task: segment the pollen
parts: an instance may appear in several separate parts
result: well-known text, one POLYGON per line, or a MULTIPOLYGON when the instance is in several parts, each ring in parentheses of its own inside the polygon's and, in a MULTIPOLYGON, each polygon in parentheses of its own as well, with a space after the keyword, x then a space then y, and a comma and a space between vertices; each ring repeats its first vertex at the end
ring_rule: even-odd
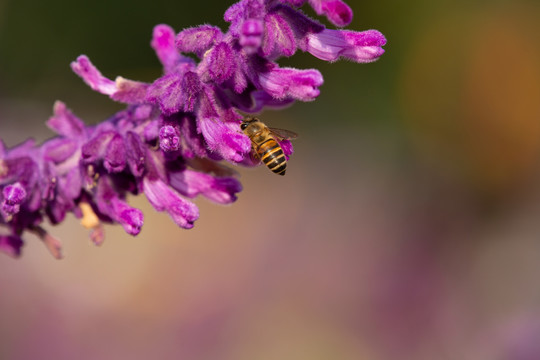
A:
POLYGON ((78 205, 83 215, 81 220, 80 222, 82 226, 88 229, 94 229, 99 227, 100 223, 99 219, 95 213, 90 205, 86 202, 82 202, 78 205))

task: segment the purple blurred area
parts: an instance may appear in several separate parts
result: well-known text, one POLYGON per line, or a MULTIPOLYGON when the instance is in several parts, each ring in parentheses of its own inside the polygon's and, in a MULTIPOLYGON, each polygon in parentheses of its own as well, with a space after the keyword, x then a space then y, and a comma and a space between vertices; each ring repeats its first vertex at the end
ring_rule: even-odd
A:
MULTIPOLYGON (((129 201, 145 212, 143 232, 133 239, 119 227, 106 227, 106 240, 100 248, 90 242, 87 231, 72 217, 60 226, 46 228, 62 240, 66 258, 57 262, 36 238, 28 237, 20 260, 0 256, 0 360, 73 359, 329 360, 422 360, 445 359, 486 360, 540 360, 540 6, 530 1, 407 3, 389 0, 380 2, 348 1, 356 16, 351 29, 378 28, 388 37, 387 53, 375 64, 362 65, 343 62, 329 65, 299 54, 295 67, 318 67, 326 78, 318 101, 260 115, 267 124, 300 133, 285 177, 276 176, 265 168, 239 169, 244 189, 235 205, 223 207, 198 199, 201 215, 193 230, 180 230, 164 213, 156 213, 142 196, 129 201)), ((44 74, 15 84, 6 70, 18 53, 0 45, 0 135, 10 146, 30 136, 42 140, 52 135, 43 124, 53 110, 48 96, 59 97, 87 122, 96 122, 116 110, 107 98, 102 101, 73 76, 67 65, 74 57, 44 54, 45 59, 60 57, 65 64, 54 91, 44 90, 56 63, 43 61, 44 74)), ((159 72, 157 59, 150 66, 134 57, 124 58, 128 74, 115 64, 99 64, 139 46, 149 54, 150 26, 147 37, 134 45, 124 44, 97 54, 96 64, 109 76, 124 75, 135 78, 159 72)), ((18 32, 8 20, 18 11, 13 2, 0 3, 0 44, 18 32)), ((204 18, 206 5, 191 4, 198 18, 169 23, 178 29, 214 20, 204 18)), ((230 5, 211 1, 214 17, 230 5)), ((155 24, 165 20, 146 17, 143 8, 139 18, 155 24)), ((88 32, 97 24, 83 20, 88 32)), ((58 48, 70 45, 60 38, 58 48)))

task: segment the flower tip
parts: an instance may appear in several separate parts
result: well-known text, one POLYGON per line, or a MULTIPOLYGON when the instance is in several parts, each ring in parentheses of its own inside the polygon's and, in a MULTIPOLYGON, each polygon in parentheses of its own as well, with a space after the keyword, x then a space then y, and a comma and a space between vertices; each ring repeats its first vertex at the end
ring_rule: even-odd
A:
POLYGON ((166 24, 159 24, 154 27, 153 32, 152 42, 152 46, 157 45, 168 45, 174 42, 175 33, 172 27, 166 24))
POLYGON ((339 27, 343 27, 348 25, 352 22, 353 14, 352 9, 345 3, 339 0, 325 2, 325 5, 323 5, 324 12, 327 16, 329 20, 335 25, 339 27))
POLYGON ((138 209, 133 208, 129 208, 120 213, 121 222, 123 226, 125 231, 129 234, 135 236, 139 234, 141 230, 143 225, 144 219, 142 212, 138 209))
POLYGON ((53 105, 53 113, 57 114, 65 111, 66 109, 67 108, 65 103, 59 100, 56 100, 53 105))
POLYGON ((374 29, 370 29, 363 32, 365 35, 365 45, 379 46, 383 46, 386 45, 387 41, 386 37, 379 31, 374 29))
POLYGON ((76 59, 76 60, 70 63, 70 66, 73 71, 78 75, 82 77, 82 73, 83 74, 89 70, 92 66, 92 64, 89 59, 86 55, 79 55, 76 59))
POLYGON ((116 86, 115 82, 103 76, 95 66, 94 66, 86 55, 80 55, 76 60, 70 64, 71 67, 74 72, 83 79, 84 82, 94 90, 107 95, 112 95, 116 90, 116 86))

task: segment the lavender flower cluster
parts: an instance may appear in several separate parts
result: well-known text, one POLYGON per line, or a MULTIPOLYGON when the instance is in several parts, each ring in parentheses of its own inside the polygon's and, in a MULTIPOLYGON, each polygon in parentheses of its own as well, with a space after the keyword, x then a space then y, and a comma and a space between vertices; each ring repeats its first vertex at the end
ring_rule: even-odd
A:
MULTIPOLYGON (((143 192, 156 211, 166 211, 177 225, 186 229, 192 228, 199 215, 198 207, 189 200, 201 195, 219 204, 232 203, 242 188, 233 171, 219 162, 223 160, 234 164, 253 165, 250 139, 241 132, 239 126, 243 117, 240 113, 256 113, 267 107, 285 106, 296 100, 311 101, 317 97, 324 79, 318 70, 279 67, 275 60, 283 56, 290 57, 299 49, 327 61, 335 61, 342 57, 359 63, 372 62, 384 53, 385 36, 375 30, 360 32, 328 29, 297 9, 307 1, 317 14, 326 16, 330 22, 339 27, 349 24, 352 18, 352 10, 342 0, 241 0, 225 11, 224 19, 231 24, 225 34, 217 27, 206 25, 186 29, 177 34, 167 25, 155 26, 151 44, 163 66, 163 75, 150 84, 117 77, 114 81, 104 77, 85 55, 81 55, 71 65, 72 69, 94 90, 128 106, 96 126, 87 126, 61 102, 55 103, 53 115, 46 123, 58 136, 40 145, 30 140, 9 149, 0 140, 0 250, 14 257, 20 256, 24 232, 32 233, 42 240, 55 257, 62 258, 60 242, 40 227, 46 217, 53 225, 62 222, 68 213, 73 213, 90 232, 93 243, 100 244, 104 237, 102 223, 119 223, 130 235, 138 235, 143 224, 143 213, 126 202, 126 196, 143 192)), ((283 149, 288 157, 292 152, 292 145, 283 143, 283 149)))

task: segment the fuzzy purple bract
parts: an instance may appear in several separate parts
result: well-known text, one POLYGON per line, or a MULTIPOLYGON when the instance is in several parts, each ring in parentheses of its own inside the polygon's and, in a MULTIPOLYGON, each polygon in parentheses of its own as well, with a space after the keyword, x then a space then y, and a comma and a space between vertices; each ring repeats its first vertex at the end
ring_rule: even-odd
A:
MULTIPOLYGON (((323 78, 319 70, 279 67, 277 59, 291 56, 299 49, 323 60, 332 61, 344 58, 361 63, 374 61, 383 54, 386 38, 375 29, 362 32, 329 29, 304 14, 299 8, 307 2, 317 14, 326 16, 329 21, 339 27, 348 25, 352 18, 352 10, 342 0, 241 0, 227 9, 223 18, 231 25, 225 34, 220 28, 208 25, 189 28, 177 33, 168 25, 159 25, 154 28, 151 44, 163 66, 163 75, 150 84, 118 77, 114 80, 108 79, 83 54, 71 64, 72 69, 94 90, 126 105, 125 110, 120 111, 96 126, 87 126, 61 102, 55 103, 52 117, 46 123, 58 136, 38 145, 30 140, 9 149, 0 141, 0 250, 14 257, 20 255, 25 231, 37 235, 57 259, 62 256, 60 242, 45 231, 41 225, 46 218, 53 224, 61 223, 68 213, 73 213, 90 232, 90 237, 97 245, 103 241, 103 223, 121 224, 127 233, 137 236, 143 225, 143 212, 128 205, 126 199, 129 194, 143 193, 156 210, 167 212, 177 225, 186 229, 192 228, 199 215, 199 209, 190 199, 201 195, 216 203, 227 204, 234 202, 242 187, 235 172, 222 164, 222 160, 232 164, 252 165, 250 139, 243 134, 239 126, 245 114, 257 113, 266 107, 287 106, 296 100, 311 101, 318 97, 323 78)), ((288 141, 282 146, 288 158, 293 150, 288 141)))

